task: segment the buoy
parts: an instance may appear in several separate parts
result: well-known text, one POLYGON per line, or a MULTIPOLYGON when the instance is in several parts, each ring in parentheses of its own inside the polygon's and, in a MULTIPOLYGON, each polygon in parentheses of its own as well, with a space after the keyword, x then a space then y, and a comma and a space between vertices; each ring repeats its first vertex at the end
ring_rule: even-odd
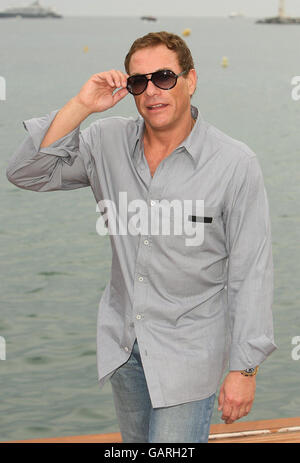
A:
POLYGON ((191 33, 191 29, 187 28, 188 29, 184 29, 182 33, 183 36, 189 36, 191 33))
POLYGON ((227 66, 228 68, 228 58, 225 56, 223 56, 222 61, 222 67, 226 68, 227 66))
POLYGON ((85 46, 83 49, 83 50, 85 53, 88 52, 89 49, 88 46, 85 46))

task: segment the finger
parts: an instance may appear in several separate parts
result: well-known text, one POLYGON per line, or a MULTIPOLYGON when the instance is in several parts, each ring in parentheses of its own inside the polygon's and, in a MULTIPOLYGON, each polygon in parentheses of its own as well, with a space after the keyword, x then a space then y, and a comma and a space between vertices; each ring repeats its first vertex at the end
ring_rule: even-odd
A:
POLYGON ((221 419, 225 421, 229 419, 231 415, 232 409, 231 405, 229 405, 229 403, 225 401, 223 406, 222 415, 221 419))
POLYGON ((112 70, 110 71, 109 71, 97 74, 97 77, 102 81, 104 80, 109 86, 113 88, 117 88, 116 79, 116 71, 112 70))
POLYGON ((126 74, 125 74, 120 71, 113 70, 109 70, 111 71, 108 71, 96 74, 94 76, 97 80, 104 81, 111 87, 115 89, 118 88, 122 87, 126 88, 127 84, 127 78, 130 75, 126 74))
POLYGON ((252 408, 253 402, 252 400, 250 403, 246 405, 245 410, 245 416, 249 414, 252 408))
POLYGON ((246 410, 246 407, 241 407, 238 412, 238 417, 235 419, 239 419, 247 415, 248 414, 246 410))
POLYGON ((248 414, 250 413, 252 406, 252 405, 248 406, 247 406, 245 410, 245 413, 248 414))
POLYGON ((121 87, 121 79, 120 75, 118 71, 114 70, 113 74, 116 87, 119 88, 121 87))
POLYGON ((227 424, 231 424, 238 419, 239 419, 239 409, 235 407, 233 407, 231 411, 231 413, 229 417, 226 422, 227 424))
POLYGON ((113 79, 116 88, 119 88, 123 86, 123 79, 125 83, 125 80, 123 76, 123 73, 121 71, 113 70, 111 71, 110 71, 112 79, 113 79))
POLYGON ((103 72, 96 74, 93 76, 93 80, 100 82, 98 83, 103 83, 103 81, 105 82, 112 87, 114 87, 114 81, 111 76, 109 71, 107 72, 103 72))
POLYGON ((225 420, 225 424, 232 424, 234 421, 235 420, 227 419, 225 420))
POLYGON ((124 88, 126 88, 127 84, 127 76, 129 77, 128 75, 123 73, 124 72, 118 71, 119 78, 121 86, 120 84, 120 86, 124 88))
POLYGON ((223 409, 222 408, 224 403, 224 393, 223 389, 221 389, 219 394, 218 401, 218 405, 219 405, 218 409, 219 411, 223 409))
POLYGON ((115 70, 112 70, 108 72, 108 79, 111 86, 115 88, 118 88, 118 78, 117 74, 115 70))
POLYGON ((127 89, 125 88, 124 88, 117 90, 113 95, 113 104, 115 104, 121 100, 123 98, 129 93, 127 89))
POLYGON ((246 406, 244 405, 243 405, 239 407, 233 407, 231 411, 231 413, 228 419, 228 422, 232 423, 237 420, 241 419, 242 417, 247 416, 249 412, 246 406))
POLYGON ((252 406, 252 401, 251 403, 246 405, 244 404, 237 406, 232 406, 230 414, 227 419, 226 423, 229 424, 230 424, 237 420, 243 418, 241 417, 247 416, 250 411, 252 406))

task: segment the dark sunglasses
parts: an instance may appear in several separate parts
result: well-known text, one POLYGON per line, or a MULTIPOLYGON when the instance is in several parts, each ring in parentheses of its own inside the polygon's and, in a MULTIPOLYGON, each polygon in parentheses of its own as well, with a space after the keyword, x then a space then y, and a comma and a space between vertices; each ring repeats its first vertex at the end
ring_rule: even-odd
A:
POLYGON ((142 93, 146 90, 148 83, 151 80, 155 86, 159 88, 164 90, 168 90, 172 88, 176 85, 178 77, 186 73, 188 71, 184 71, 176 75, 173 71, 169 70, 160 70, 155 72, 146 74, 141 74, 130 76, 127 80, 127 90, 133 95, 138 95, 142 93), (150 78, 146 77, 151 74, 150 78))

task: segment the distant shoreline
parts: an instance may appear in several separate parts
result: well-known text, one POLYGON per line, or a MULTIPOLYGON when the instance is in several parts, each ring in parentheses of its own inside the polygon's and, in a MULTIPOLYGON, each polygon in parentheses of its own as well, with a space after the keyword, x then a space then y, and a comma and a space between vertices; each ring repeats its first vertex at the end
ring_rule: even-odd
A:
POLYGON ((282 18, 278 16, 279 17, 272 17, 258 20, 256 23, 265 24, 300 24, 300 17, 286 17, 282 18))

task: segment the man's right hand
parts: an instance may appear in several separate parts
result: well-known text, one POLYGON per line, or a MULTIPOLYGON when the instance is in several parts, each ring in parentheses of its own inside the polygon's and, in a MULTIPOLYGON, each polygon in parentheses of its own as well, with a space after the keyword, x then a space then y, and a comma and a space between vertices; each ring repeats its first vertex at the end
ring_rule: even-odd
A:
POLYGON ((40 145, 40 149, 46 147, 53 143, 75 129, 85 119, 92 113, 105 111, 113 106, 128 94, 128 90, 126 88, 128 75, 120 71, 113 70, 92 75, 90 79, 85 83, 77 95, 69 100, 65 106, 57 113, 40 145))
POLYGON ((90 79, 85 83, 78 94, 74 98, 77 102, 84 106, 90 114, 96 112, 102 112, 112 107, 127 95, 128 91, 126 88, 129 75, 117 70, 112 70, 92 75, 90 79))

